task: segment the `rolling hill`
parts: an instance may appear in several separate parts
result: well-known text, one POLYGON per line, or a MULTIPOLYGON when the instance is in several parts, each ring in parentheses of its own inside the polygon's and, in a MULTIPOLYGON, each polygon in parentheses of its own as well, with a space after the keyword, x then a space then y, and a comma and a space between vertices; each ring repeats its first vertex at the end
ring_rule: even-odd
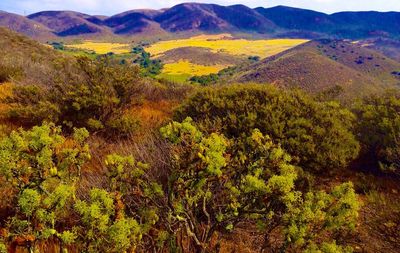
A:
POLYGON ((61 37, 72 36, 99 35, 130 36, 140 34, 155 35, 171 33, 191 33, 195 32, 218 33, 228 32, 241 34, 245 33, 258 34, 265 37, 295 38, 310 38, 361 39, 381 37, 396 39, 400 37, 400 12, 342 12, 329 15, 324 13, 296 8, 281 6, 270 8, 261 7, 253 9, 243 5, 222 6, 214 4, 185 3, 161 10, 151 10, 147 9, 131 10, 110 17, 96 16, 70 11, 46 11, 32 14, 27 17, 3 12, 0 16, 0 25, 5 26, 33 37, 46 36, 53 33, 61 37), (40 24, 36 31, 32 28, 40 24), (35 23, 29 22, 29 20, 37 22, 35 23))
POLYGON ((24 34, 28 36, 36 39, 47 38, 55 38, 56 36, 52 33, 51 29, 37 22, 16 14, 0 11, 0 26, 5 27, 11 30, 24 34))
POLYGON ((340 98, 345 99, 356 96, 361 96, 379 92, 392 87, 400 87, 400 76, 393 74, 400 69, 400 63, 393 60, 377 52, 345 41, 331 40, 320 40, 318 41, 312 41, 263 60, 252 65, 243 67, 235 74, 233 79, 240 82, 272 83, 278 86, 288 88, 300 88, 312 93, 319 93, 332 91, 338 87, 343 91, 340 98))
POLYGON ((157 22, 153 21, 152 18, 161 12, 156 11, 146 10, 134 10, 115 15, 108 18, 103 21, 103 24, 113 29, 113 33, 120 35, 131 35, 140 33, 153 34, 153 35, 158 34, 166 33, 157 22))
POLYGON ((42 24, 52 30, 56 34, 61 37, 68 36, 72 36, 86 34, 105 34, 109 31, 106 27, 102 26, 102 20, 96 17, 81 13, 77 12, 67 11, 45 11, 26 16, 30 19, 42 24))
POLYGON ((177 32, 189 30, 212 31, 224 32, 229 31, 242 31, 271 32, 276 28, 274 24, 255 11, 243 5, 223 6, 212 4, 205 4, 188 3, 175 6, 156 16, 155 21, 159 22, 162 28, 172 32, 177 32))

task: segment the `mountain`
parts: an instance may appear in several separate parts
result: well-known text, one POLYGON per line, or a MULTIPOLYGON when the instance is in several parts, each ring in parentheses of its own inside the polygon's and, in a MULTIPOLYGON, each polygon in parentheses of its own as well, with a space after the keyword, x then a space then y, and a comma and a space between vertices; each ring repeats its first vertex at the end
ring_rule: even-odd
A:
POLYGON ((152 20, 153 17, 161 13, 160 11, 144 10, 133 10, 126 12, 122 13, 103 20, 103 24, 113 29, 115 34, 124 35, 131 35, 139 33, 156 34, 165 33, 158 23, 152 20))
POLYGON ((283 6, 279 6, 271 8, 264 8, 260 7, 255 9, 256 11, 282 28, 290 30, 305 31, 323 34, 325 36, 329 35, 338 38, 363 38, 381 36, 391 36, 400 37, 400 12, 376 12, 372 11, 368 12, 341 12, 328 15, 324 13, 302 9, 283 6))
POLYGON ((37 22, 42 24, 55 32, 57 35, 62 37, 67 36, 72 36, 86 34, 103 34, 110 33, 107 28, 101 25, 103 23, 101 19, 96 17, 81 13, 77 12, 69 11, 45 11, 26 16, 30 19, 37 22))
POLYGON ((400 41, 396 39, 384 38, 370 38, 372 39, 362 40, 357 42, 358 45, 374 50, 381 52, 383 54, 388 57, 400 62, 400 41))
POLYGON ((22 33, 30 37, 37 39, 43 39, 54 38, 55 36, 49 28, 39 23, 29 19, 23 16, 11 13, 0 11, 0 26, 5 27, 9 29, 17 32, 22 33))
POLYGON ((212 4, 185 3, 173 7, 156 16, 154 20, 160 23, 162 28, 172 32, 177 32, 191 30, 207 31, 211 32, 220 31, 246 31, 267 32, 271 32, 276 28, 274 24, 255 11, 243 5, 223 6, 212 4))
POLYGON ((260 7, 255 9, 255 10, 266 18, 270 20, 280 27, 291 30, 301 30, 319 32, 324 32, 329 28, 334 26, 334 23, 330 19, 329 15, 319 12, 308 10, 283 6, 278 6, 276 7, 268 8, 264 8, 260 7))
POLYGON ((59 37, 71 36, 116 35, 114 36, 157 35, 171 33, 191 33, 195 32, 218 33, 225 32, 242 34, 247 33, 252 34, 256 33, 267 37, 294 38, 305 38, 318 39, 323 38, 346 39, 368 39, 381 37, 393 39, 400 39, 400 12, 340 12, 329 15, 324 13, 304 9, 281 6, 270 8, 261 7, 253 9, 243 5, 222 6, 214 4, 184 3, 166 9, 158 10, 144 9, 132 10, 109 17, 101 16, 94 16, 72 11, 46 11, 33 14, 26 17, 2 12, 0 16, 0 25, 5 26, 33 37, 49 36, 53 33, 59 37))
POLYGON ((338 88, 343 91, 339 96, 345 100, 349 98, 357 97, 379 92, 391 87, 400 87, 400 76, 393 74, 400 70, 400 63, 393 60, 379 53, 345 41, 331 40, 320 40, 318 41, 312 41, 282 53, 265 59, 252 65, 243 67, 234 75, 234 80, 241 82, 271 83, 288 88, 300 88, 311 93, 331 92, 338 88))

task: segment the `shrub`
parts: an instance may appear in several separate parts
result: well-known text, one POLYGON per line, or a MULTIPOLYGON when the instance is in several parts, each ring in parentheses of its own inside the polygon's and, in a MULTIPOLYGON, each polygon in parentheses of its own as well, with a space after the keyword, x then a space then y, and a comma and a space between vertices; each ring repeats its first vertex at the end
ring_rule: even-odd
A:
POLYGON ((374 96, 367 98, 360 102, 355 106, 354 111, 358 118, 357 131, 358 136, 363 148, 363 153, 366 157, 368 156, 379 162, 379 167, 382 171, 395 174, 400 175, 400 94, 397 92, 388 92, 387 94, 380 96, 374 96))
POLYGON ((0 142, 0 176, 6 178, 6 184, 10 186, 15 194, 13 216, 8 218, 6 227, 12 240, 17 241, 22 238, 28 244, 24 245, 32 251, 35 247, 36 241, 45 240, 51 237, 58 239, 61 245, 66 245, 74 242, 72 236, 74 232, 64 228, 56 226, 58 220, 68 215, 67 208, 74 198, 75 190, 75 183, 80 174, 80 168, 90 157, 88 146, 84 143, 89 133, 84 129, 75 129, 73 138, 66 148, 66 140, 60 135, 61 129, 51 124, 43 124, 42 126, 38 126, 29 131, 20 130, 12 133, 0 142))
POLYGON ((100 59, 96 61, 83 57, 77 59, 76 65, 78 70, 69 72, 69 77, 65 79, 55 80, 53 84, 48 87, 36 85, 26 85, 14 87, 13 96, 7 100, 14 106, 9 112, 9 116, 27 124, 34 125, 39 124, 44 120, 48 120, 66 126, 70 129, 74 127, 86 127, 96 130, 102 129, 101 126, 107 126, 107 123, 113 118, 118 118, 122 116, 124 111, 130 104, 135 95, 139 97, 138 93, 142 82, 138 68, 133 66, 116 64, 106 57, 100 59))
POLYGON ((297 171, 291 163, 291 158, 280 146, 256 129, 246 138, 239 138, 228 140, 222 135, 214 133, 206 135, 196 127, 191 119, 187 118, 182 123, 173 122, 161 129, 161 134, 172 143, 172 154, 175 159, 175 165, 172 169, 167 193, 171 217, 170 222, 182 225, 174 231, 183 233, 183 237, 190 239, 194 248, 188 250, 204 252, 213 252, 213 248, 210 242, 217 231, 221 233, 234 230, 237 224, 245 220, 254 220, 264 232, 266 241, 262 247, 265 251, 269 245, 269 237, 277 227, 284 228, 286 241, 280 247, 282 252, 288 249, 305 249, 311 245, 322 246, 317 243, 325 240, 323 235, 330 234, 340 231, 346 231, 354 227, 358 212, 358 202, 351 183, 341 185, 337 187, 329 194, 321 191, 316 193, 311 192, 304 195, 296 189, 297 171))
POLYGON ((336 102, 317 102, 308 96, 299 91, 283 91, 269 86, 249 85, 242 85, 202 90, 190 98, 177 112, 175 118, 179 120, 187 117, 192 117, 194 121, 199 123, 201 129, 208 132, 221 132, 229 138, 245 137, 256 128, 264 134, 268 135, 285 149, 293 157, 293 163, 298 165, 305 169, 315 171, 321 171, 344 167, 358 155, 359 146, 351 130, 354 119, 354 115, 349 111, 340 107, 336 102))
POLYGON ((137 221, 131 218, 120 217, 114 218, 115 207, 113 195, 104 190, 95 188, 90 191, 90 196, 88 201, 84 201, 78 200, 74 207, 81 216, 82 221, 81 234, 85 247, 86 252, 124 252, 131 248, 134 248, 134 244, 141 240, 141 228, 137 221))

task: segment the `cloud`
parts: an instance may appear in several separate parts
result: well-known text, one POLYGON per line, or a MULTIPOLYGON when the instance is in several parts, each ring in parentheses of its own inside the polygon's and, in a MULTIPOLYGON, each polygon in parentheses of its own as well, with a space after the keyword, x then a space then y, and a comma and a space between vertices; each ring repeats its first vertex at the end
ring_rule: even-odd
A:
MULTIPOLYGON (((21 13, 31 13, 46 10, 72 10, 79 11, 91 14, 103 14, 110 15, 131 9, 144 8, 158 9, 173 6, 180 3, 194 0, 188 0, 184 1, 178 0, 0 0, 0 9, 7 11, 21 13)), ((400 0, 387 0, 383 1, 373 0, 202 0, 197 2, 210 3, 214 3, 223 5, 244 4, 253 7, 263 6, 268 7, 279 5, 284 5, 322 11, 330 13, 339 11, 356 10, 400 11, 400 0)))

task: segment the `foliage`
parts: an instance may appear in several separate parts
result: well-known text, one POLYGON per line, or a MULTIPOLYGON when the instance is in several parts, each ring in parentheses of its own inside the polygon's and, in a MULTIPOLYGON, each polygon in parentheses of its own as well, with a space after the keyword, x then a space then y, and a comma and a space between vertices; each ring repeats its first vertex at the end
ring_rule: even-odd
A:
POLYGON ((131 218, 119 217, 114 219, 115 209, 113 196, 105 190, 95 188, 90 191, 90 196, 89 201, 78 200, 75 205, 75 208, 82 218, 83 228, 80 234, 86 245, 86 250, 89 252, 99 252, 103 251, 110 252, 123 252, 135 246, 135 245, 141 238, 140 227, 137 221, 131 218))
POLYGON ((248 85, 224 87, 216 89, 203 89, 190 98, 176 113, 176 119, 183 119, 188 116, 200 124, 201 129, 210 132, 221 132, 230 138, 245 138, 256 128, 280 144, 292 156, 294 164, 300 165, 304 170, 321 171, 344 167, 358 155, 359 145, 351 131, 354 115, 347 110, 340 107, 337 103, 331 102, 327 103, 317 102, 299 91, 287 91, 279 90, 270 86, 248 85))
POLYGON ((161 71, 163 67, 163 65, 161 61, 156 59, 150 59, 151 55, 145 51, 143 47, 139 46, 134 48, 133 48, 132 52, 137 55, 138 55, 138 58, 134 60, 134 63, 136 63, 145 70, 145 74, 151 76, 155 76, 161 73, 161 71))
MULTIPOLYGON (((266 242, 273 230, 279 226, 286 224, 287 243, 282 248, 293 247, 298 248, 304 244, 307 238, 307 245, 314 242, 314 237, 324 230, 338 230, 353 226, 358 210, 358 203, 351 184, 336 187, 330 195, 322 192, 316 194, 308 193, 303 197, 301 192, 296 190, 297 173, 295 167, 290 164, 291 158, 280 146, 273 143, 271 139, 255 128, 248 137, 228 140, 222 135, 214 133, 206 136, 193 125, 192 119, 188 118, 181 123, 173 122, 161 129, 161 134, 172 143, 175 163, 169 182, 168 195, 173 219, 181 223, 183 227, 181 231, 192 240, 195 248, 208 252, 212 251, 210 241, 217 231, 221 232, 232 231, 239 222, 249 218, 254 220, 264 229, 266 242)), ((267 241, 263 247, 269 246, 267 241)))
POLYGON ((366 98, 361 102, 356 105, 354 111, 358 118, 357 133, 361 143, 363 144, 363 151, 366 156, 372 157, 379 162, 379 166, 383 171, 400 175, 400 94, 394 91, 380 96, 373 96, 366 98))
POLYGON ((8 252, 7 249, 6 245, 4 244, 3 240, 0 239, 0 253, 7 253, 8 252))
POLYGON ((41 126, 37 126, 28 131, 21 130, 13 132, 1 141, 0 150, 0 176, 5 177, 6 181, 16 193, 14 216, 8 219, 7 227, 9 236, 16 240, 20 237, 28 238, 34 245, 36 240, 48 239, 53 236, 66 244, 74 243, 73 231, 56 227, 57 220, 67 215, 65 207, 75 199, 75 184, 80 174, 81 167, 90 157, 89 149, 85 141, 89 133, 84 129, 75 129, 73 138, 68 145, 66 139, 60 135, 61 129, 51 124, 46 123, 41 126))
MULTIPOLYGON (((294 205, 290 207, 288 212, 284 218, 288 224, 285 231, 287 242, 292 244, 297 248, 309 249, 305 252, 320 252, 314 249, 316 247, 315 242, 327 233, 331 236, 343 236, 348 232, 355 229, 359 208, 359 204, 352 183, 345 183, 334 188, 330 195, 322 191, 318 192, 309 192, 304 197, 294 205)), ((344 252, 343 250, 335 249, 333 245, 326 244, 322 245, 321 252, 344 252)))
POLYGON ((183 123, 174 122, 161 129, 162 135, 176 145, 175 153, 176 163, 170 179, 169 198, 172 208, 171 212, 175 219, 183 224, 187 235, 192 238, 198 248, 207 249, 209 242, 216 231, 232 230, 237 223, 249 214, 256 212, 267 214, 274 211, 278 212, 285 206, 284 202, 294 197, 293 187, 296 176, 294 168, 288 164, 289 158, 280 148, 273 144, 269 138, 264 136, 258 131, 254 131, 252 137, 247 140, 244 148, 239 150, 234 146, 232 150, 241 154, 241 159, 229 161, 227 151, 229 144, 225 137, 214 133, 204 136, 192 123, 191 119, 187 118, 183 123), (276 210, 266 209, 263 205, 267 195, 276 201, 276 210))
MULTIPOLYGON (((132 101, 133 96, 139 92, 138 90, 142 81, 137 68, 127 65, 114 64, 109 58, 103 57, 95 61, 82 57, 77 59, 77 67, 80 71, 68 73, 70 78, 58 80, 49 87, 44 87, 36 85, 15 86, 13 96, 9 98, 9 102, 13 107, 9 113, 10 117, 29 124, 39 124, 44 120, 48 120, 58 124, 62 124, 70 128, 74 126, 79 127, 90 127, 94 130, 102 129, 102 126, 106 126, 110 125, 113 129, 124 131, 128 130, 125 124, 116 124, 115 118, 121 117, 125 109, 129 106, 132 101)), ((122 118, 127 122, 126 115, 122 118)))
MULTIPOLYGON (((159 226, 157 230, 155 225, 159 220, 162 215, 160 206, 163 206, 164 192, 161 185, 147 177, 147 173, 149 165, 135 160, 132 156, 123 156, 116 154, 107 155, 105 162, 108 170, 108 177, 110 189, 113 194, 115 204, 114 213, 117 224, 115 224, 114 229, 120 229, 129 224, 129 221, 119 221, 125 217, 136 217, 137 227, 135 231, 138 237, 132 242, 135 247, 139 245, 139 241, 142 240, 142 235, 151 233, 156 234, 161 234, 164 232, 159 226)), ((121 235, 118 240, 122 240, 123 235, 121 235)), ((141 243, 146 245, 146 242, 141 243)))

